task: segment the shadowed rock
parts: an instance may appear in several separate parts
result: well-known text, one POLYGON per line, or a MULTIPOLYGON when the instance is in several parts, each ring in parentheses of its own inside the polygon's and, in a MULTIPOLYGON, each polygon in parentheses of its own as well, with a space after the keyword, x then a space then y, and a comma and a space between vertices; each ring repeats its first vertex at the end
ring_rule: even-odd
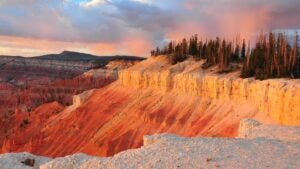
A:
POLYGON ((35 163, 35 159, 33 159, 27 158, 26 160, 21 162, 22 163, 28 166, 29 166, 33 167, 35 163))

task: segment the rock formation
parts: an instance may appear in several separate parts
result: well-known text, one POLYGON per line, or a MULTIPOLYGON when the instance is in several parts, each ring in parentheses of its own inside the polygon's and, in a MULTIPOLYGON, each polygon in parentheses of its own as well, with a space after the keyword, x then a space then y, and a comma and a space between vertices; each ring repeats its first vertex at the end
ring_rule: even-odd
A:
POLYGON ((261 111, 265 113, 277 122, 281 124, 292 125, 300 125, 300 80, 273 79, 262 81, 251 79, 244 79, 238 78, 238 74, 223 74, 219 75, 214 73, 205 72, 199 68, 199 63, 191 61, 184 62, 169 68, 167 61, 162 58, 150 58, 150 59, 141 64, 134 66, 119 73, 119 80, 122 86, 140 89, 149 89, 158 90, 166 93, 171 92, 187 95, 206 97, 219 100, 228 100, 236 102, 236 104, 245 103, 250 104, 256 107, 261 111), (159 59, 160 63, 153 61, 159 59))
POLYGON ((252 139, 255 138, 267 138, 285 141, 292 141, 299 142, 300 140, 300 126, 295 127, 289 126, 283 126, 262 124, 252 119, 244 119, 240 121, 239 133, 239 137, 242 138, 252 139))
POLYGON ((100 57, 71 52, 63 52, 62 54, 54 55, 47 55, 39 57, 29 58, 5 56, 0 56, 0 142, 1 152, 12 152, 17 151, 21 147, 23 151, 27 151, 36 152, 36 142, 39 143, 45 136, 41 133, 37 134, 37 130, 42 130, 49 127, 49 121, 50 117, 56 116, 65 106, 67 110, 73 111, 81 105, 88 97, 92 92, 86 92, 80 95, 84 91, 105 86, 117 80, 118 71, 132 65, 142 58, 117 56, 113 57, 100 57), (22 138, 23 130, 27 130, 25 134, 33 138, 22 138), (97 64, 103 68, 87 70, 93 68, 97 64), (17 146, 11 144, 12 140, 19 144, 17 146), (72 101, 74 95, 74 105, 69 107, 72 101), (96 72, 107 72, 104 74, 96 72), (50 109, 59 107, 59 109, 50 109), (56 102, 56 104, 48 104, 56 102))
POLYGON ((39 169, 41 165, 46 163, 46 162, 50 161, 50 158, 39 156, 34 155, 29 153, 7 153, 5 154, 0 154, 0 168, 3 169, 39 169), (25 161, 29 159, 34 160, 34 163, 30 163, 34 165, 27 165, 26 166, 25 161))
MULTIPOLYGON (((142 62, 124 71, 120 71, 118 80, 102 88, 96 89, 84 99, 75 97, 75 109, 67 108, 51 116, 43 121, 43 125, 36 127, 35 123, 28 124, 26 128, 22 130, 22 134, 31 135, 33 130, 39 144, 31 149, 33 153, 53 157, 57 157, 82 152, 90 155, 105 156, 111 156, 124 150, 141 147, 143 143, 143 136, 159 133, 171 133, 188 137, 208 136, 213 137, 234 137, 238 135, 239 120, 246 118, 252 118, 267 124, 284 124, 295 125, 299 124, 298 114, 299 110, 299 80, 282 79, 276 80, 258 81, 251 79, 240 80, 238 71, 225 74, 217 74, 213 67, 202 71, 201 63, 190 60, 174 65, 169 64, 165 57, 155 57, 142 62)), ((12 151, 22 152, 27 150, 25 145, 29 145, 31 139, 28 138, 12 151)), ((151 139, 146 139, 145 144, 152 144, 151 139)), ((245 133, 249 127, 248 123, 245 127, 245 133)), ((251 122, 253 128, 257 128, 251 122)), ((247 136, 252 134, 243 134, 247 136)))
POLYGON ((73 105, 71 105, 75 107, 75 109, 79 107, 93 94, 94 90, 92 89, 93 90, 89 90, 77 95, 74 95, 73 98, 73 105))
POLYGON ((257 121, 252 119, 242 119, 240 123, 239 130, 239 136, 243 138, 246 138, 250 136, 251 135, 252 135, 253 128, 254 128, 261 125, 262 124, 257 121))
POLYGON ((10 169, 10 167, 19 168, 27 168, 20 161, 27 159, 35 159, 40 169, 126 169, 139 168, 143 169, 150 168, 178 168, 183 169, 206 168, 284 168, 298 168, 300 165, 297 154, 300 154, 300 145, 299 140, 289 140, 288 138, 299 138, 300 127, 290 127, 288 128, 280 126, 261 124, 252 120, 248 119, 241 122, 245 129, 249 124, 252 131, 251 139, 247 138, 204 138, 206 137, 191 138, 179 137, 172 134, 159 134, 144 136, 144 146, 138 149, 130 150, 125 151, 108 158, 102 158, 79 153, 63 157, 59 157, 54 159, 50 159, 43 157, 38 157, 27 153, 15 154, 8 154, 0 155, 0 161, 1 169, 10 169), (265 126, 270 129, 261 133, 256 127, 265 126), (290 130, 295 131, 287 135, 284 133, 290 130), (273 137, 274 130, 276 130, 277 136, 273 137))

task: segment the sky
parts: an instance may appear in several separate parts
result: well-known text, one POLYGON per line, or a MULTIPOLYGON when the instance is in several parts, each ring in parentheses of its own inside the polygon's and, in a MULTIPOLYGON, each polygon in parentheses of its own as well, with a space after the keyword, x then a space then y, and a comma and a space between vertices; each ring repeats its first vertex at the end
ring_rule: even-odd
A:
POLYGON ((34 56, 51 53, 60 53, 61 51, 68 50, 89 53, 99 55, 114 55, 118 54, 144 56, 148 56, 150 50, 157 46, 162 46, 171 39, 178 40, 184 37, 188 37, 197 33, 199 37, 206 38, 214 37, 218 36, 222 38, 233 38, 238 34, 242 37, 248 39, 252 39, 258 32, 274 30, 300 30, 300 0, 0 0, 0 55, 11 55, 34 56))

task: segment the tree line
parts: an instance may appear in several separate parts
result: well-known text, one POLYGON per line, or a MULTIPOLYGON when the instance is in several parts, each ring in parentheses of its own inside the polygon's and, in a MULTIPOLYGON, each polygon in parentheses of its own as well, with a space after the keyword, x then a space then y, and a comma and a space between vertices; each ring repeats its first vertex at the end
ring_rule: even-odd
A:
POLYGON ((188 39, 185 38, 178 42, 170 41, 165 47, 161 48, 157 47, 156 49, 151 51, 151 56, 167 55, 172 65, 183 61, 191 57, 198 61, 201 60, 205 61, 201 67, 205 69, 213 66, 218 66, 219 72, 226 72, 232 70, 232 65, 243 65, 241 72, 241 77, 244 78, 253 77, 261 79, 285 77, 300 78, 300 69, 299 46, 298 44, 299 40, 298 34, 295 34, 294 43, 290 45, 287 34, 281 33, 274 33, 270 32, 269 34, 264 34, 262 33, 258 36, 256 44, 251 50, 249 41, 246 44, 246 40, 242 40, 238 37, 234 40, 230 41, 218 38, 206 40, 199 39, 197 34, 188 39))
POLYGON ((245 78, 250 77, 254 77, 258 79, 279 78, 283 77, 300 78, 300 68, 299 47, 298 42, 299 44, 299 36, 297 32, 292 43, 290 43, 286 34, 282 33, 277 34, 270 32, 269 35, 261 33, 258 38, 255 46, 252 50, 250 56, 245 59, 243 68, 241 73, 241 77, 245 78))

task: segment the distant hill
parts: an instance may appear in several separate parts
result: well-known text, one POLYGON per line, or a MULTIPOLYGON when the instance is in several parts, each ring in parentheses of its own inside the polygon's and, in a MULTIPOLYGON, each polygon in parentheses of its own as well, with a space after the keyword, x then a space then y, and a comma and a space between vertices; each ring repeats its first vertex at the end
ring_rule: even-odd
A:
POLYGON ((63 51, 62 53, 58 54, 51 54, 39 56, 33 57, 30 58, 36 59, 53 60, 72 61, 86 61, 97 60, 108 61, 121 59, 128 60, 144 60, 145 58, 134 56, 123 55, 107 56, 100 56, 83 53, 70 51, 63 51))
POLYGON ((91 67, 94 68, 99 68, 104 66, 109 62, 115 60, 136 61, 141 61, 145 59, 145 58, 134 56, 123 55, 107 56, 100 56, 83 53, 70 51, 63 51, 62 53, 56 54, 50 54, 32 57, 13 56, 1 55, 0 56, 0 65, 2 62, 6 63, 8 59, 9 60, 19 60, 27 62, 28 61, 38 60, 43 61, 56 61, 63 62, 71 64, 80 62, 81 63, 88 63, 94 66, 91 67))
POLYGON ((97 68, 105 66, 108 62, 115 60, 125 60, 134 61, 136 60, 141 61, 145 59, 145 58, 134 56, 121 55, 109 56, 100 56, 83 53, 76 52, 70 51, 63 51, 62 53, 58 54, 51 54, 33 57, 30 58, 33 59, 52 60, 60 61, 77 62, 88 62, 93 64, 94 65, 93 68, 97 68))
POLYGON ((88 61, 92 60, 96 60, 100 58, 99 56, 88 54, 76 52, 70 51, 63 51, 62 53, 58 54, 50 54, 39 56, 33 57, 31 58, 38 59, 51 60, 55 60, 72 61, 83 61, 88 60, 88 61))
MULTIPOLYGON (((19 79, 25 77, 50 77, 55 79, 60 78, 69 78, 74 77, 83 73, 91 69, 106 68, 106 65, 112 61, 119 61, 124 62, 131 61, 140 61, 144 59, 139 57, 131 56, 99 56, 69 51, 65 51, 59 54, 51 54, 33 57, 11 56, 0 55, 0 82, 10 82, 14 79, 19 79)), ((17 84, 14 81, 13 84, 17 84)))

